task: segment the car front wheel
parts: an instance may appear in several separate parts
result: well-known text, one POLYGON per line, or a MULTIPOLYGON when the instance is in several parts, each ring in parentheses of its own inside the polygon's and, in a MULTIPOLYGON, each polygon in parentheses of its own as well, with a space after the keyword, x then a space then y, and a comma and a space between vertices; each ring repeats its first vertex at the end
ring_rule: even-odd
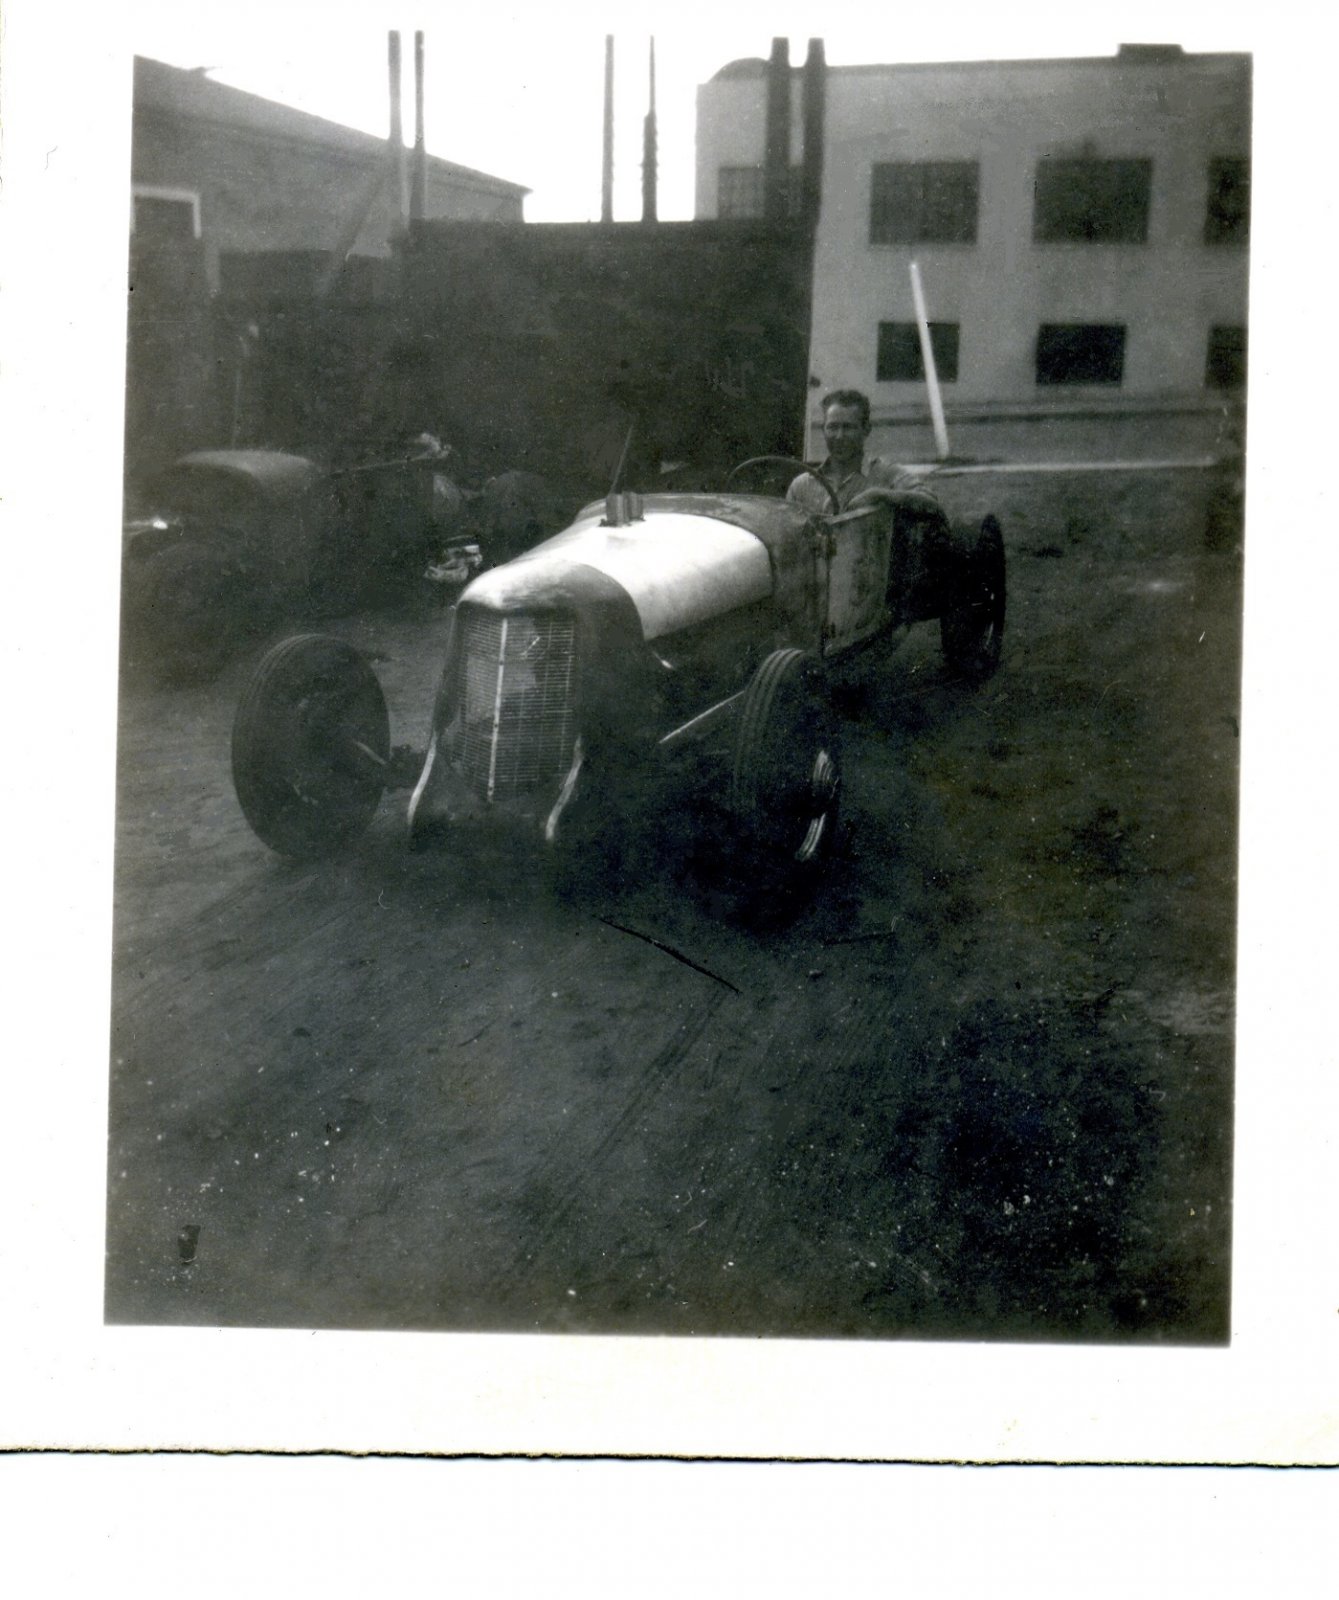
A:
POLYGON ((815 873, 831 848, 838 818, 841 778, 837 722, 826 697, 819 662, 799 649, 782 649, 771 654, 758 669, 745 692, 734 745, 730 789, 730 806, 759 862, 795 882, 815 873))
POLYGON ((301 635, 278 644, 262 658, 239 704, 232 736, 232 769, 236 793, 245 817, 261 840, 279 854, 300 859, 326 855, 363 834, 375 813, 391 772, 388 710, 377 677, 361 654, 345 641, 319 635, 301 635))

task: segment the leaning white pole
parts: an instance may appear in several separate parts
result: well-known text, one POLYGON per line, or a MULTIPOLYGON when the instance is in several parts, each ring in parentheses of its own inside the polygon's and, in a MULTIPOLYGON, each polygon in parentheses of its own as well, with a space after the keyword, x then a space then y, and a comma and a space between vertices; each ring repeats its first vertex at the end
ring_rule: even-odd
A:
POLYGON ((919 339, 937 449, 940 459, 946 459, 950 453, 942 401, 934 359, 922 285, 917 262, 911 261, 909 268, 919 339))

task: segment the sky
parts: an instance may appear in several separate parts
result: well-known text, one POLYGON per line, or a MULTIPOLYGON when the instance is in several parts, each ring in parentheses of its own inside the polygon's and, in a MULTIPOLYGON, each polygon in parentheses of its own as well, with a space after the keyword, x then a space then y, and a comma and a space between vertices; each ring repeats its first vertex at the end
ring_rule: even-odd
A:
POLYGON ((598 218, 600 209, 604 38, 615 36, 615 218, 630 221, 640 216, 642 120, 647 107, 648 43, 655 35, 660 163, 658 207, 662 220, 689 218, 693 211, 695 89, 733 58, 768 55, 773 35, 790 37, 792 63, 802 63, 809 36, 823 37, 829 63, 1110 55, 1121 42, 1174 42, 1190 50, 1249 49, 1240 6, 1198 7, 1171 0, 1159 4, 1093 5, 1066 11, 1023 1, 1007 7, 960 0, 953 5, 812 5, 741 3, 625 3, 501 4, 489 9, 371 0, 315 5, 308 0, 235 0, 231 4, 128 0, 121 36, 131 51, 182 67, 209 67, 214 79, 379 135, 389 128, 385 34, 392 27, 403 33, 405 137, 413 130, 413 32, 425 33, 425 124, 430 152, 529 187, 525 215, 530 221, 580 221, 598 218))

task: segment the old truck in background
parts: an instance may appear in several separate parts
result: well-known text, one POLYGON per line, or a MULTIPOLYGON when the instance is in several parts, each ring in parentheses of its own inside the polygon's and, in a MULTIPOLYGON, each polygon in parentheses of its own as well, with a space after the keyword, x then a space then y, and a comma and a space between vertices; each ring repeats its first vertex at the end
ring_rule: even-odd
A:
POLYGON ((560 526, 574 501, 531 473, 502 473, 475 490, 460 486, 452 469, 450 448, 426 433, 401 448, 342 465, 325 466, 305 456, 266 448, 203 450, 185 455, 152 480, 123 531, 122 614, 125 655, 168 682, 206 678, 260 629, 402 595, 426 580, 454 593, 489 560, 505 559, 560 526))

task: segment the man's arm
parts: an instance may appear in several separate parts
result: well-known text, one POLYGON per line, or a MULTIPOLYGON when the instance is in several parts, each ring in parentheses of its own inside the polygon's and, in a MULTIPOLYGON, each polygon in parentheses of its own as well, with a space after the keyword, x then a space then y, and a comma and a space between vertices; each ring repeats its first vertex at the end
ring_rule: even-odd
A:
POLYGON ((832 507, 822 480, 815 477, 813 473, 807 472, 794 477, 787 490, 785 497, 787 501, 796 504, 809 511, 830 511, 832 507))
POLYGON ((903 468, 877 458, 869 462, 865 472, 870 480, 869 486, 853 498, 850 508, 880 504, 893 508, 922 512, 935 512, 941 509, 939 501, 925 483, 924 478, 903 468))
POLYGON ((896 487, 885 485, 872 485, 860 491, 851 501, 849 508, 853 510, 875 505, 886 505, 894 509, 905 509, 926 512, 934 512, 940 510, 940 503, 933 494, 922 486, 896 487))

